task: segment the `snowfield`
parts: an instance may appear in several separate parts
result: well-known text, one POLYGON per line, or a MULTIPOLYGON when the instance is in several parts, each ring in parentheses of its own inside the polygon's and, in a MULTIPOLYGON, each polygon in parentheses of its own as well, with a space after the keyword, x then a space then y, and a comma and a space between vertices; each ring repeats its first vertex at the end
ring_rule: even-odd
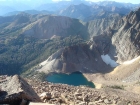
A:
POLYGON ((112 66, 110 67, 115 67, 119 65, 113 60, 112 60, 108 54, 104 55, 101 55, 102 60, 108 65, 112 66))

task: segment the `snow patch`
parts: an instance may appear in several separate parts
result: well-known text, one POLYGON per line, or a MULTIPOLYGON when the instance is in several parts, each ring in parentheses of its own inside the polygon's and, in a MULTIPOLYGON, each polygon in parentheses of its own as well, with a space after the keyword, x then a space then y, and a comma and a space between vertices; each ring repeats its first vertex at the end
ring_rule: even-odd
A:
POLYGON ((91 45, 90 48, 91 51, 93 49, 93 45, 91 45))
POLYGON ((108 54, 104 55, 101 55, 102 60, 108 65, 112 66, 110 67, 115 67, 119 65, 113 60, 112 60, 108 54))
POLYGON ((44 61, 38 65, 42 66, 46 65, 47 61, 48 60, 44 61))

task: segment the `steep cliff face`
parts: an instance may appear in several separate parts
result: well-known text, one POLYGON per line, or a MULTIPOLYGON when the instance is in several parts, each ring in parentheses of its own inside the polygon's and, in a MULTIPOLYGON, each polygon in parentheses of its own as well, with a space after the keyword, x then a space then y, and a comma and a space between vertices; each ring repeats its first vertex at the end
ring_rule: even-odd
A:
MULTIPOLYGON (((119 63, 121 63, 125 61, 130 60, 139 56, 140 54, 140 21, 140 9, 138 9, 138 10, 130 12, 128 15, 119 20, 120 19, 117 19, 113 21, 107 20, 109 21, 108 23, 106 22, 103 23, 100 21, 98 21, 102 23, 99 24, 99 26, 101 25, 102 28, 100 28, 96 29, 97 28, 98 27, 94 25, 96 24, 91 24, 96 27, 92 31, 92 27, 88 27, 91 28, 89 31, 90 35, 93 35, 92 41, 93 40, 97 38, 94 36, 99 35, 108 36, 110 39, 111 40, 110 47, 106 53, 107 54, 108 54, 115 60, 119 63)), ((96 20, 95 23, 97 22, 96 20)), ((107 50, 106 47, 105 49, 107 50)), ((101 39, 100 37, 99 39, 101 39)), ((101 48, 100 46, 99 48, 101 48)))
POLYGON ((88 31, 91 38, 95 36, 102 35, 106 34, 104 32, 104 31, 109 28, 110 29, 109 27, 113 25, 113 24, 118 22, 122 17, 121 15, 117 14, 108 14, 110 15, 103 17, 105 18, 99 17, 101 18, 97 19, 87 22, 88 31))
POLYGON ((119 63, 120 62, 124 62, 122 61, 130 60, 138 56, 139 55, 140 55, 140 27, 140 9, 136 10, 138 11, 132 12, 118 22, 119 23, 115 25, 111 28, 114 29, 115 33, 113 35, 112 40, 112 44, 116 47, 116 51, 119 63))

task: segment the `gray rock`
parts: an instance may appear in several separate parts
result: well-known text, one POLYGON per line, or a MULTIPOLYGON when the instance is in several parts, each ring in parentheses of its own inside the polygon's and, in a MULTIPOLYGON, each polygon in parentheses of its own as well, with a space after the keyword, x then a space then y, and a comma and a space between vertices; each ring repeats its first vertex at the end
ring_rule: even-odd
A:
POLYGON ((24 79, 17 75, 13 75, 15 76, 10 76, 5 78, 6 81, 5 82, 1 82, 0 85, 1 93, 3 94, 0 94, 1 95, 3 96, 0 96, 0 103, 7 103, 12 104, 10 103, 18 102, 20 100, 29 100, 34 102, 38 102, 36 101, 40 102, 41 101, 37 94, 35 92, 31 87, 24 79))
POLYGON ((51 99, 52 95, 51 97, 51 93, 47 92, 45 92, 41 94, 40 97, 42 100, 47 99, 51 99))
POLYGON ((109 104, 113 103, 107 99, 106 100, 105 98, 104 103, 109 104))

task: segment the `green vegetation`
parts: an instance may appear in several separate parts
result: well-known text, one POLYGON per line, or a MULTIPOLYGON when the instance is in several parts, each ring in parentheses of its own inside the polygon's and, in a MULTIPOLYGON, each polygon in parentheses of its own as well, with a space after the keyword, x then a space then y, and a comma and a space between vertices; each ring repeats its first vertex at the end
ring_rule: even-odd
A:
MULTIPOLYGON (((24 34, 25 28, 29 29, 36 25, 35 22, 40 19, 41 21, 50 21, 50 23, 45 23, 51 25, 51 16, 43 15, 38 15, 34 16, 27 14, 22 13, 20 14, 15 16, 5 17, 0 18, 0 66, 0 75, 6 74, 10 75, 17 74, 24 74, 22 73, 29 74, 36 74, 29 70, 33 67, 36 67, 39 63, 45 60, 51 55, 58 50, 65 47, 79 44, 84 43, 84 39, 85 41, 89 36, 87 31, 85 25, 77 19, 72 19, 71 22, 72 22, 69 28, 67 29, 65 35, 64 33, 56 38, 50 39, 39 39, 38 37, 34 38, 35 34, 28 35, 24 34)), ((45 28, 44 22, 39 25, 43 27, 45 28)), ((39 22, 37 25, 40 24, 39 22)), ((47 30, 49 30, 50 29, 45 29, 47 30)))
POLYGON ((124 86, 122 84, 121 86, 117 85, 112 85, 114 86, 107 86, 114 89, 119 89, 124 90, 124 86))
POLYGON ((140 81, 137 81, 136 84, 140 85, 140 81))
POLYGON ((32 37, 26 37, 23 35, 17 35, 19 36, 15 37, 4 40, 4 43, 0 43, 0 65, 1 71, 0 69, 0 74, 7 74, 11 75, 16 74, 20 74, 25 71, 36 65, 45 60, 52 54, 55 52, 59 49, 65 47, 75 45, 84 42, 82 38, 79 37, 81 36, 58 37, 60 38, 52 39, 39 39, 32 37))
POLYGON ((89 40, 89 33, 87 32, 87 28, 85 23, 81 21, 77 20, 79 19, 74 19, 73 22, 74 23, 70 25, 72 26, 68 29, 68 33, 72 34, 70 35, 76 35, 74 34, 79 35, 82 37, 82 38, 87 40, 88 38, 89 40))

